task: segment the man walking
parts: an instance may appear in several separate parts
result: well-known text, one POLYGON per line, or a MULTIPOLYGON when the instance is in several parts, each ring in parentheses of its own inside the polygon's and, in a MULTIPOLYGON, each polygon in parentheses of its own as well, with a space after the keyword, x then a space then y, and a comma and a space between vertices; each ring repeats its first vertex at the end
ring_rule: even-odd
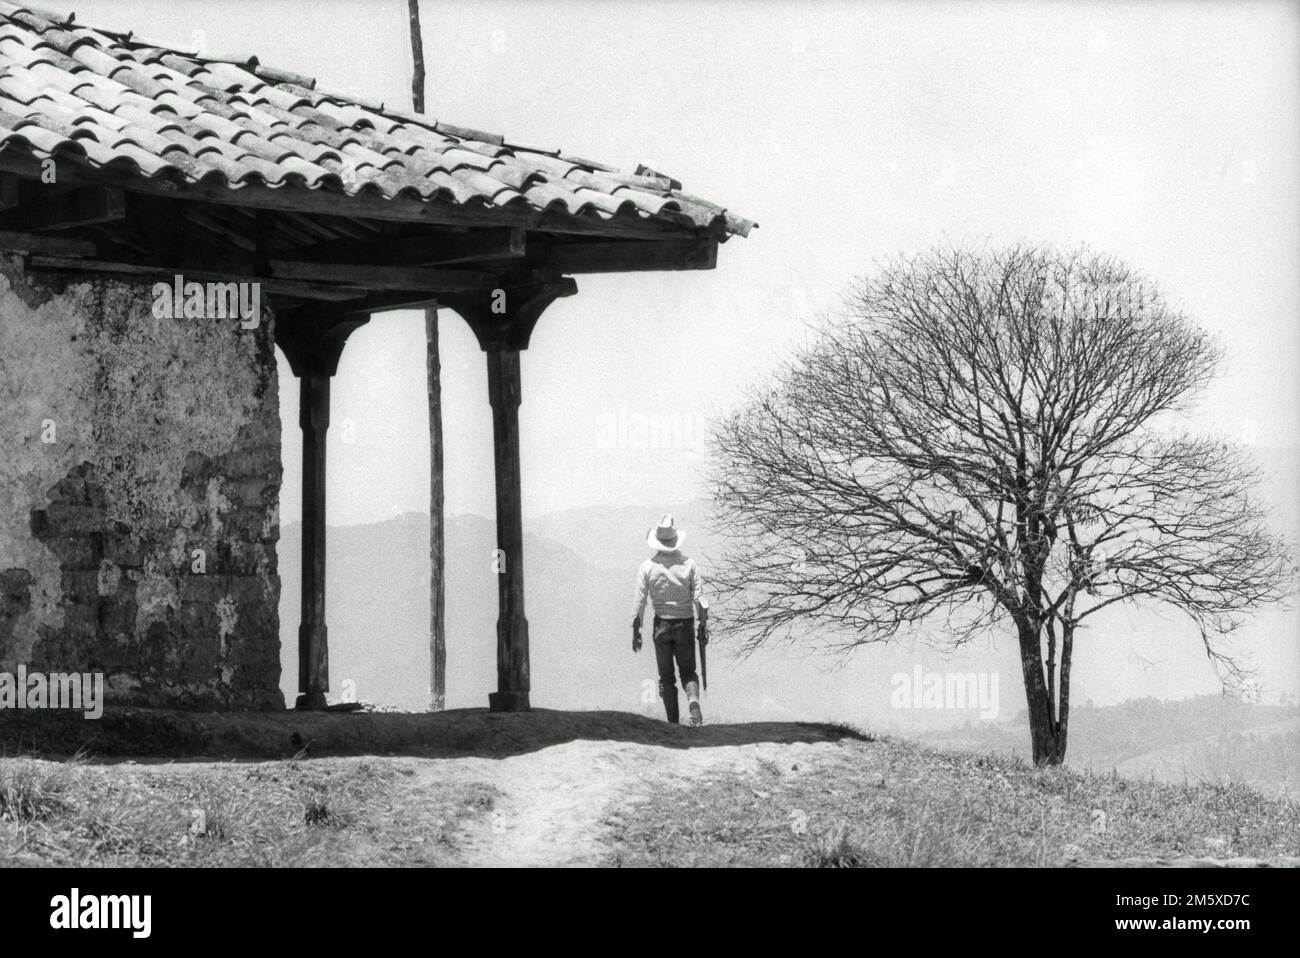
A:
POLYGON ((704 595, 701 577, 694 561, 680 553, 685 533, 676 529, 672 515, 664 515, 657 528, 649 529, 646 543, 656 553, 641 565, 638 571, 634 604, 633 651, 639 652, 642 645, 641 627, 647 597, 654 607, 653 638, 659 678, 659 689, 669 723, 677 724, 679 720, 678 699, 674 663, 687 695, 691 726, 699 726, 703 722, 699 699, 699 684, 696 672, 694 619, 699 616, 701 644, 707 644, 708 602, 704 595))

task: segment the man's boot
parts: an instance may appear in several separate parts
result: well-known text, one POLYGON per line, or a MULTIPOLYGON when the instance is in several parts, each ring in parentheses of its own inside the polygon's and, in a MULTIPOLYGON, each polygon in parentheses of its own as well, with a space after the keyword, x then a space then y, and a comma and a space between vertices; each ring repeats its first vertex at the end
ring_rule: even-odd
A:
POLYGON ((699 701, 699 686, 698 682, 692 681, 685 684, 686 688, 690 718, 690 724, 693 726, 700 726, 703 724, 702 713, 699 701))
POLYGON ((667 721, 672 724, 679 724, 679 710, 678 695, 676 685, 666 686, 661 681, 660 686, 660 694, 664 704, 667 721))

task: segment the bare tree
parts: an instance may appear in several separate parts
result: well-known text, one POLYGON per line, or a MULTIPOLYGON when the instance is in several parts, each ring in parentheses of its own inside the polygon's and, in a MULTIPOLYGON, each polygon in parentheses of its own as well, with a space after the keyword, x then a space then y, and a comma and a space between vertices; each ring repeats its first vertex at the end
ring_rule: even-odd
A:
POLYGON ((1232 446, 1176 431, 1188 403, 1211 380, 1220 357, 1214 345, 1137 272, 1106 256, 1018 248, 989 254, 944 250, 888 268, 853 287, 842 321, 832 322, 780 372, 777 383, 720 424, 714 439, 716 515, 729 544, 719 581, 744 650, 818 626, 842 649, 888 640, 905 628, 928 631, 953 648, 991 631, 1014 629, 1019 643, 1035 764, 1061 763, 1067 743, 1070 667, 1075 642, 1088 619, 1111 605, 1146 600, 1168 604, 1191 617, 1209 658, 1230 677, 1241 672, 1222 641, 1249 611, 1286 596, 1294 574, 1288 546, 1266 530, 1264 512, 1250 494, 1257 475, 1232 446))
MULTIPOLYGON (((427 392, 431 455, 430 514, 430 709, 437 712, 445 709, 446 644, 445 639, 445 588, 444 467, 440 353, 437 307, 425 310, 427 392)), ((418 0, 408 0, 409 28, 413 64, 412 87, 413 110, 423 113, 425 109, 425 66, 418 0)))

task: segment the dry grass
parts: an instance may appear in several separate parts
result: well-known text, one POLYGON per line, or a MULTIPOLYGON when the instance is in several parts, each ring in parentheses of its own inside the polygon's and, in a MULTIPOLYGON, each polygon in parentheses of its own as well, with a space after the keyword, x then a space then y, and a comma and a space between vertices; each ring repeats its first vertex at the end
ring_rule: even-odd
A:
POLYGON ((844 741, 814 768, 761 767, 757 772, 720 774, 709 780, 684 781, 623 817, 612 839, 610 863, 626 865, 783 865, 816 867, 1058 865, 1072 859, 1300 856, 1300 804, 1266 797, 1241 785, 1178 786, 1095 775, 1064 768, 1036 769, 1015 759, 935 751, 886 738, 870 743, 844 741))
POLYGON ((453 838, 467 820, 489 814, 494 797, 493 789, 481 785, 409 786, 414 771, 400 760, 346 758, 257 764, 101 765, 21 759, 0 759, 0 859, 8 864, 65 865, 292 866, 446 864, 454 860, 453 838))
MULTIPOLYGON (((1073 858, 1103 860, 1192 857, 1300 857, 1300 805, 1236 785, 1170 785, 1061 768, 1035 769, 1016 759, 931 750, 894 739, 867 740, 830 733, 810 748, 771 748, 753 762, 677 765, 695 771, 631 777, 605 810, 601 835, 609 865, 781 865, 810 867, 1056 865, 1073 858)), ((476 835, 483 836, 500 793, 470 776, 416 774, 429 758, 336 758, 245 763, 111 764, 0 758, 0 862, 39 865, 315 866, 473 864, 476 835)))

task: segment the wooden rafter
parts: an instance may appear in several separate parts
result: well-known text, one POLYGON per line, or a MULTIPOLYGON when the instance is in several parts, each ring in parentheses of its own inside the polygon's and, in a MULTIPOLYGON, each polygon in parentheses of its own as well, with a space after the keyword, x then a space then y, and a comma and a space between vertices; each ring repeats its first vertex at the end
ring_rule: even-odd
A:
POLYGON ((67 257, 30 255, 26 260, 26 268, 32 270, 91 271, 136 276, 145 276, 163 280, 171 279, 177 273, 183 274, 186 281, 213 282, 257 282, 268 292, 303 299, 344 301, 362 299, 368 294, 366 289, 341 285, 265 278, 252 275, 242 275, 219 271, 144 265, 67 257))
POLYGON ((270 263, 269 274, 273 277, 331 283, 345 283, 377 289, 418 289, 434 291, 462 291, 494 288, 498 281, 493 273, 468 270, 435 269, 419 267, 388 267, 333 263, 320 263, 273 259, 270 263))
POLYGON ((707 270, 716 267, 718 243, 710 239, 694 240, 584 242, 557 244, 545 253, 545 264, 556 272, 576 274, 589 273, 670 270, 707 270))
POLYGON ((526 252, 526 234, 522 228, 488 228, 461 233, 436 235, 407 233, 373 238, 364 243, 348 240, 308 247, 295 253, 294 258, 306 262, 329 262, 344 259, 358 265, 421 266, 442 265, 489 260, 505 260, 522 258, 526 252))
POLYGON ((125 192, 119 188, 90 186, 78 189, 32 196, 22 200, 15 191, 13 206, 0 213, 0 228, 31 232, 66 229, 122 220, 126 214, 125 192))

